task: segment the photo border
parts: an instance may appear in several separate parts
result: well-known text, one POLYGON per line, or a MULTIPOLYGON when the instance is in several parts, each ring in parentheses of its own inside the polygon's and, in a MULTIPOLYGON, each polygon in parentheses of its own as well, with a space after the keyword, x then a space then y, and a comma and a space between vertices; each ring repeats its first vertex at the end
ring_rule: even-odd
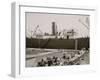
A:
MULTIPOLYGON (((64 8, 64 7, 46 7, 46 6, 33 6, 31 4, 29 5, 29 4, 25 4, 25 5, 17 3, 14 2, 14 3, 12 3, 12 14, 13 16, 12 16, 12 32, 13 32, 12 34, 14 35, 12 35, 12 47, 16 49, 12 50, 12 56, 11 57, 12 57, 12 62, 11 61, 12 71, 11 72, 12 72, 12 76, 14 76, 14 77, 19 77, 19 76, 27 76, 28 75, 28 76, 32 76, 33 75, 33 71, 31 73, 30 70, 28 69, 29 73, 28 72, 26 74, 23 74, 24 73, 24 70, 22 70, 22 64, 21 64, 22 62, 21 61, 22 59, 21 59, 22 58, 21 55, 23 55, 21 54, 21 33, 22 31, 21 30, 22 27, 21 27, 21 17, 20 17, 21 16, 21 10, 23 10, 21 9, 22 7, 31 7, 32 8, 32 7, 35 7, 41 9, 42 8, 52 9, 53 8, 53 9, 56 9, 58 10, 61 9, 61 10, 63 9, 66 10, 66 9, 71 10, 71 9, 75 11, 75 10, 81 10, 81 11, 93 11, 94 18, 95 17, 95 9, 88 9, 87 8, 85 9, 85 8, 64 8), (18 16, 19 16, 19 17, 18 16), (19 27, 18 27, 19 26, 19 27), (15 32, 14 32, 15 31, 15 32), (14 34, 13 34, 14 33, 14 34)), ((45 70, 51 69, 51 72, 50 73, 47 71, 48 73, 46 73, 42 75, 50 74, 51 75, 52 71, 54 71, 54 69, 56 69, 56 67, 50 67, 50 68, 47 67, 44 67, 44 68, 38 68, 39 71, 44 71, 45 70), (52 70, 52 68, 55 68, 52 70), (43 69, 41 70, 41 69, 43 69), (48 68, 48 69, 47 69, 48 68)), ((60 68, 57 66, 57 71, 58 69, 61 69, 61 71, 64 70, 65 67, 67 67, 67 66, 65 66, 60 68)), ((89 67, 93 67, 93 69, 92 70, 95 71, 95 67, 93 65, 89 67)), ((67 71, 64 71, 65 74, 67 72, 67 73, 70 73, 68 69, 67 71)), ((94 19, 92 22, 94 21, 94 26, 95 26, 95 18, 94 19)), ((95 34, 94 35, 95 31, 93 32, 93 38, 95 36, 95 34)), ((76 73, 77 71, 71 71, 71 73, 75 72, 76 73)), ((39 72, 37 72, 37 76, 38 74, 40 75, 39 72)), ((80 67, 74 66, 78 68, 80 67)), ((41 76, 43 72, 41 72, 41 76)), ((88 72, 89 70, 86 70, 88 72)), ((81 71, 78 71, 78 72, 81 72, 81 71)), ((84 66, 83 64, 82 66, 84 66)), ((72 67, 71 65, 70 67, 72 67)), ((91 42, 91 39, 90 42, 91 42)), ((92 50, 94 52, 95 50, 94 51, 92 50)), ((91 72, 91 69, 90 72, 91 72)), ((93 42, 95 42, 93 41, 93 42)), ((54 14, 54 13, 53 14, 54 14)), ((90 19, 91 20, 91 19, 90 19)), ((95 28, 94 28, 95 29, 95 28)), ((91 33, 91 32, 90 32, 91 33)), ((94 44, 93 44, 94 45, 94 44)), ((92 46, 93 47, 93 46, 92 46)), ((91 49, 90 50, 91 50, 91 49)), ((69 67, 69 66, 68 66, 69 67)), ((35 68, 36 69, 36 68, 35 68)), ((84 71, 84 70, 83 70, 84 71)), ((59 71, 58 71, 59 72, 59 71)), ((57 72, 56 72, 57 73, 57 72)))

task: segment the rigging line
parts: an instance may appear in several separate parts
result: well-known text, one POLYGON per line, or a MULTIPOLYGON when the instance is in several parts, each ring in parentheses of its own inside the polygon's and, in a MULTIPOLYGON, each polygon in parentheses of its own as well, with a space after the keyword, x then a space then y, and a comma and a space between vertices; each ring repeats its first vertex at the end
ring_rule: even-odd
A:
POLYGON ((89 30, 88 26, 85 24, 79 19, 79 22, 85 26, 83 27, 85 27, 89 30))

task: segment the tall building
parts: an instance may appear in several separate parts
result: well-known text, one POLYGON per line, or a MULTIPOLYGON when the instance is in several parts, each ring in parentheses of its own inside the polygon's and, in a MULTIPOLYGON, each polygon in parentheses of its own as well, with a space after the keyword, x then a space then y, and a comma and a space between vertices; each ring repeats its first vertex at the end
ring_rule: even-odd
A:
POLYGON ((57 26, 55 22, 52 22, 52 34, 55 35, 57 34, 57 26))

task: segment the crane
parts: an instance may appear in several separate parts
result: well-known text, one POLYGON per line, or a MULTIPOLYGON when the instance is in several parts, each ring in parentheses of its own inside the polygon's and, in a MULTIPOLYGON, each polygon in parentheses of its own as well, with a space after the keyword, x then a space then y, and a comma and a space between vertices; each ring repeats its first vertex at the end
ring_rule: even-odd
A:
POLYGON ((31 39, 33 35, 34 36, 39 26, 38 24, 36 28, 35 27, 34 34, 32 29, 31 31, 31 39))
POLYGON ((39 27, 39 26, 38 24, 34 31, 33 36, 34 36, 36 32, 39 27))

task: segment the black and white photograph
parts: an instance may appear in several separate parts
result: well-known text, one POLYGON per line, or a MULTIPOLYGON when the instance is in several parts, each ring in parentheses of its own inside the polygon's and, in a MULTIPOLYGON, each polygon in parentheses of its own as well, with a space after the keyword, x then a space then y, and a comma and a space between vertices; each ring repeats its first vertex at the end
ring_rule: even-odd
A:
POLYGON ((55 13, 37 12, 25 12, 25 48, 25 67, 43 67, 60 66, 71 66, 78 65, 76 66, 85 65, 89 65, 90 63, 90 50, 89 52, 90 46, 90 16, 85 14, 69 14, 55 13))

